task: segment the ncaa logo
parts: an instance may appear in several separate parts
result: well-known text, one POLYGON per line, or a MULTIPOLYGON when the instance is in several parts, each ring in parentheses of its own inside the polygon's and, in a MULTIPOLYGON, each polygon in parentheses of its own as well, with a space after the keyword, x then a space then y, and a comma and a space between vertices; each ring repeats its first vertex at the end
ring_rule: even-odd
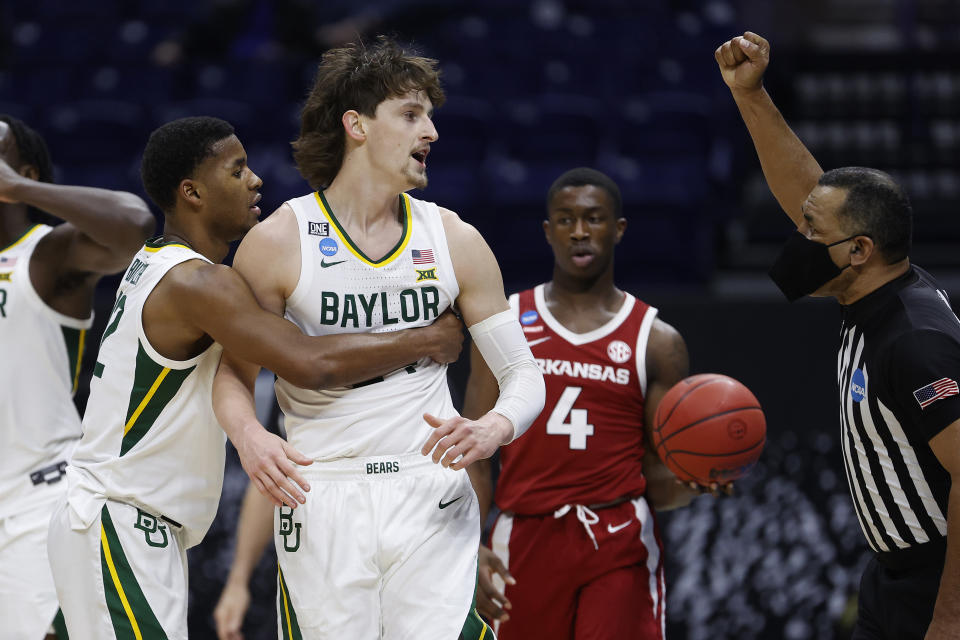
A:
POLYGON ((851 396, 854 401, 858 403, 864 399, 866 394, 866 384, 864 372, 859 368, 857 368, 852 375, 850 389, 851 396))
POLYGON ((628 361, 632 354, 632 349, 624 342, 619 340, 615 340, 610 342, 607 348, 607 355, 614 363, 624 363, 628 361))
POLYGON ((327 237, 319 242, 319 248, 322 254, 328 257, 336 255, 339 248, 337 242, 332 238, 327 237))
POLYGON ((522 314, 520 318, 521 325, 528 325, 532 324, 537 321, 539 317, 538 313, 534 310, 530 310, 522 314))

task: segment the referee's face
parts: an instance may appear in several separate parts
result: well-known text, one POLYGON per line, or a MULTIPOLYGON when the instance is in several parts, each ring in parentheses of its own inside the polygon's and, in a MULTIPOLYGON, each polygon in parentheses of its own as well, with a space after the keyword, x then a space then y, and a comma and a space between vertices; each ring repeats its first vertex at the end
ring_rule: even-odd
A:
POLYGON ((840 242, 850 236, 849 230, 844 228, 839 217, 839 211, 846 199, 848 192, 844 189, 817 185, 809 194, 802 207, 803 221, 797 230, 811 240, 826 245, 840 243, 828 248, 831 260, 840 268, 845 269, 839 275, 826 283, 810 295, 814 297, 827 297, 842 294, 856 276, 855 271, 844 268, 851 264, 850 253, 855 244, 840 242))

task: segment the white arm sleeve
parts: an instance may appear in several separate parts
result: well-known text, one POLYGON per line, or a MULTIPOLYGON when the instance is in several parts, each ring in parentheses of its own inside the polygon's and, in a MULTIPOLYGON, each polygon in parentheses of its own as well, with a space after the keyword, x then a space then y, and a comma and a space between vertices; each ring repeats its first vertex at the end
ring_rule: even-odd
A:
POLYGON ((508 419, 514 425, 514 440, 525 432, 542 410, 545 402, 545 386, 542 374, 535 361, 514 311, 508 310, 489 317, 468 329, 477 347, 499 384, 499 398, 493 410, 508 419))

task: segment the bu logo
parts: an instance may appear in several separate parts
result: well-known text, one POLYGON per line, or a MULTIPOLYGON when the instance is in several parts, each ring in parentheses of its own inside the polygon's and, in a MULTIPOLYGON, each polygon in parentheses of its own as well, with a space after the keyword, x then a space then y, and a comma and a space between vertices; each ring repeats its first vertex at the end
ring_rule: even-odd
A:
POLYGON ((148 545, 153 547, 164 548, 168 545, 168 537, 166 531, 166 525, 162 523, 154 516, 144 512, 138 508, 137 520, 135 524, 135 528, 143 531, 148 545), (161 538, 159 541, 154 539, 158 532, 161 538))
POLYGON ((301 523, 293 523, 293 517, 294 509, 289 507, 281 506, 279 509, 279 535, 283 536, 284 540, 284 550, 290 552, 296 552, 300 546, 300 537, 301 523), (295 540, 291 543, 290 536, 295 535, 295 540))

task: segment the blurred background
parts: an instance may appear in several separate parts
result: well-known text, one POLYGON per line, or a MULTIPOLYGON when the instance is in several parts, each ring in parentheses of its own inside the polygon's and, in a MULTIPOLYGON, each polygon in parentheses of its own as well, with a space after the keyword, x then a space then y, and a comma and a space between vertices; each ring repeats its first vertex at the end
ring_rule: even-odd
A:
MULTIPOLYGON (((434 117, 441 137, 431 152, 427 198, 452 209, 481 230, 499 259, 509 293, 549 279, 553 260, 540 231, 546 188, 565 169, 587 165, 606 171, 621 185, 629 228, 616 260, 618 284, 651 303, 688 341, 693 372, 719 371, 738 378, 754 390, 767 412, 769 441, 761 463, 729 499, 700 498, 690 507, 661 517, 668 558, 668 633, 675 638, 847 638, 866 548, 848 497, 839 452, 834 377, 840 311, 833 302, 786 304, 764 274, 791 227, 764 184, 750 141, 715 65, 713 49, 748 28, 769 38, 774 51, 765 86, 824 168, 860 164, 887 170, 905 185, 916 210, 914 261, 931 271, 947 289, 960 296, 960 226, 954 217, 960 189, 960 3, 955 0, 486 0, 480 3, 457 0, 162 0, 8 0, 0 5, 0 111, 24 119, 47 137, 59 181, 139 192, 139 156, 151 129, 184 115, 216 115, 232 121, 264 186, 261 208, 267 212, 309 189, 292 164, 289 143, 299 131, 298 110, 324 49, 386 32, 440 60, 449 101, 434 117)), ((211 615, 231 557, 233 532, 246 477, 231 452, 218 519, 203 545, 191 550, 191 636, 213 637, 211 615)), ((255 579, 247 638, 274 637, 275 564, 266 556, 255 579)), ((117 282, 106 278, 99 292, 97 333, 102 332, 117 282)), ((450 374, 458 396, 467 370, 460 364, 450 374)))

